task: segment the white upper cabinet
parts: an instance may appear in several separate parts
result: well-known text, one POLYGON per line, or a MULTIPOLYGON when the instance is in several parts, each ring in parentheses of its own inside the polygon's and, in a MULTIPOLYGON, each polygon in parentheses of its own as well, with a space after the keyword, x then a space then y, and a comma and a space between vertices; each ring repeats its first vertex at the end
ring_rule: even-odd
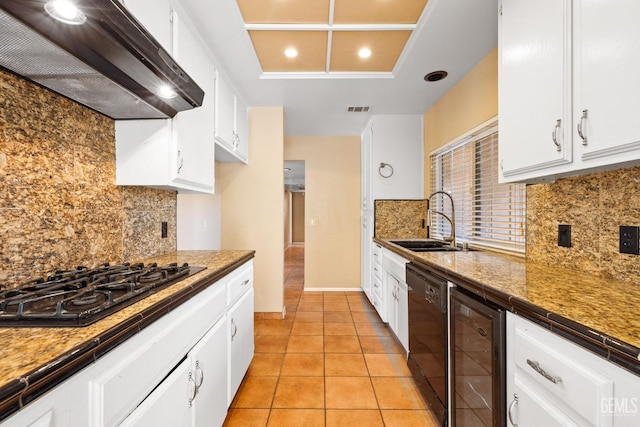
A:
POLYGON ((172 9, 168 0, 119 0, 135 17, 145 28, 162 46, 168 53, 172 53, 172 47, 171 24, 172 9))
POLYGON ((196 81, 205 92, 205 96, 201 107, 181 112, 176 115, 173 120, 173 138, 178 158, 176 164, 177 169, 172 174, 173 183, 191 189, 213 193, 214 177, 214 128, 213 124, 214 106, 215 68, 201 48, 196 38, 179 16, 175 16, 173 20, 174 57, 192 79, 196 81))
POLYGON ((633 19, 640 15, 640 2, 632 0, 615 0, 604 2, 597 0, 502 0, 500 9, 499 62, 499 97, 501 180, 532 182, 549 180, 566 175, 637 164, 640 157, 640 128, 637 124, 640 106, 636 101, 640 95, 640 84, 637 79, 640 68, 640 29, 633 19))
POLYGON ((156 3, 145 0, 126 0, 125 5, 131 4, 133 13, 139 8, 144 11, 139 20, 147 27, 146 21, 156 22, 145 16, 151 16, 156 8, 158 16, 164 16, 171 42, 167 49, 173 56, 176 61, 186 72, 205 92, 203 106, 180 112, 172 119, 160 119, 116 121, 116 185, 139 185, 193 192, 214 193, 214 105, 215 69, 196 35, 176 12, 165 16, 165 2, 156 3), (154 6, 142 7, 148 3, 154 6))
POLYGON ((246 105, 242 101, 235 93, 227 81, 218 73, 216 73, 215 86, 215 122, 216 160, 222 162, 248 162, 248 113, 246 105))
POLYGON ((499 40, 499 148, 502 172, 505 180, 530 174, 534 171, 569 163, 572 159, 571 130, 571 62, 567 27, 571 25, 570 0, 503 0, 501 10, 499 40))
POLYGON ((640 80, 640 26, 637 21, 640 16, 640 3, 636 0, 613 0, 604 2, 600 0, 574 0, 574 122, 574 138, 580 145, 580 155, 586 167, 622 162, 640 158, 640 125, 638 119, 640 115, 640 80), (580 123, 584 140, 577 132, 580 123))

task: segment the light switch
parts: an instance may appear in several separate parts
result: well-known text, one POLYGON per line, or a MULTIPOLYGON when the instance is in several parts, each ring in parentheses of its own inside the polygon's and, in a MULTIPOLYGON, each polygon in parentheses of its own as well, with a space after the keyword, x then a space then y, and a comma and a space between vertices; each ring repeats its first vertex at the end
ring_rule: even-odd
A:
POLYGON ((317 218, 312 218, 310 221, 310 225, 313 226, 314 226, 318 225, 319 221, 317 218))

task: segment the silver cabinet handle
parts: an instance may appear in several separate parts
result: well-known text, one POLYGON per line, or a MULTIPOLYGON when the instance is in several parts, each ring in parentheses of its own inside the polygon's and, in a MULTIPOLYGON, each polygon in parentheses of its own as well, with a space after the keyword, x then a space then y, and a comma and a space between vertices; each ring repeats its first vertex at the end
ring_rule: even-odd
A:
POLYGON ((231 319, 231 323, 232 329, 233 331, 231 336, 232 340, 233 341, 237 333, 237 327, 233 319, 231 319))
POLYGON ((513 427, 518 427, 517 423, 514 423, 513 418, 513 414, 514 408, 515 410, 518 404, 519 398, 519 397, 515 392, 514 394, 514 398, 512 402, 510 404, 508 410, 508 415, 509 421, 513 427))
POLYGON ((195 369, 196 375, 195 386, 196 384, 196 394, 198 393, 199 389, 202 385, 204 380, 204 374, 202 369, 199 364, 199 361, 196 361, 195 369), (198 381, 198 377, 199 375, 199 379, 198 381))
POLYGON ((561 127, 561 119, 558 119, 555 127, 553 132, 552 133, 552 137, 553 141, 556 146, 556 151, 560 152, 562 148, 560 143, 558 142, 557 137, 558 131, 561 127))
POLYGON ((549 374, 543 369, 540 366, 538 362, 527 359, 527 364, 538 373, 551 382, 555 384, 562 382, 562 381, 561 377, 553 376, 549 374))
POLYGON ((184 159, 181 155, 181 151, 178 151, 178 160, 177 171, 178 175, 180 173, 183 166, 184 160, 184 159))
POLYGON ((247 279, 240 285, 243 286, 248 285, 250 281, 251 280, 247 279))
POLYGON ((189 384, 193 384, 193 390, 189 399, 188 400, 188 404, 189 408, 191 408, 194 400, 195 400, 197 392, 197 387, 195 382, 193 378, 192 372, 189 372, 188 376, 189 384))
POLYGON ((588 141, 587 137, 586 132, 584 129, 584 123, 586 120, 588 116, 588 110, 586 109, 582 111, 582 115, 577 127, 577 130, 579 135, 582 140, 582 145, 587 145, 588 141))

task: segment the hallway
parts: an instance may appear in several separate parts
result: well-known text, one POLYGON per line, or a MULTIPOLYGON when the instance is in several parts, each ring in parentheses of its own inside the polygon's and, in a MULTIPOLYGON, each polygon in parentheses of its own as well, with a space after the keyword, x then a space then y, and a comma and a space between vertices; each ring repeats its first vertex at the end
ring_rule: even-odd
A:
POLYGON ((243 426, 311 427, 316 426, 427 426, 437 425, 416 388, 399 346, 386 325, 382 322, 362 292, 304 292, 304 246, 290 246, 285 253, 285 302, 287 315, 284 320, 257 313, 255 319, 255 355, 248 372, 230 408, 225 427, 243 426))

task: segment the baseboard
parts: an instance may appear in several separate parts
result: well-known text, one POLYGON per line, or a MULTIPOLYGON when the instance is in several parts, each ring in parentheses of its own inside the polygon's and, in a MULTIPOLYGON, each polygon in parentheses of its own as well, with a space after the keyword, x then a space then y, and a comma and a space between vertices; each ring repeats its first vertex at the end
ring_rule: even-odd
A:
POLYGON ((335 288, 331 287, 325 288, 311 288, 305 287, 303 292, 363 292, 362 288, 358 287, 359 288, 335 288))

